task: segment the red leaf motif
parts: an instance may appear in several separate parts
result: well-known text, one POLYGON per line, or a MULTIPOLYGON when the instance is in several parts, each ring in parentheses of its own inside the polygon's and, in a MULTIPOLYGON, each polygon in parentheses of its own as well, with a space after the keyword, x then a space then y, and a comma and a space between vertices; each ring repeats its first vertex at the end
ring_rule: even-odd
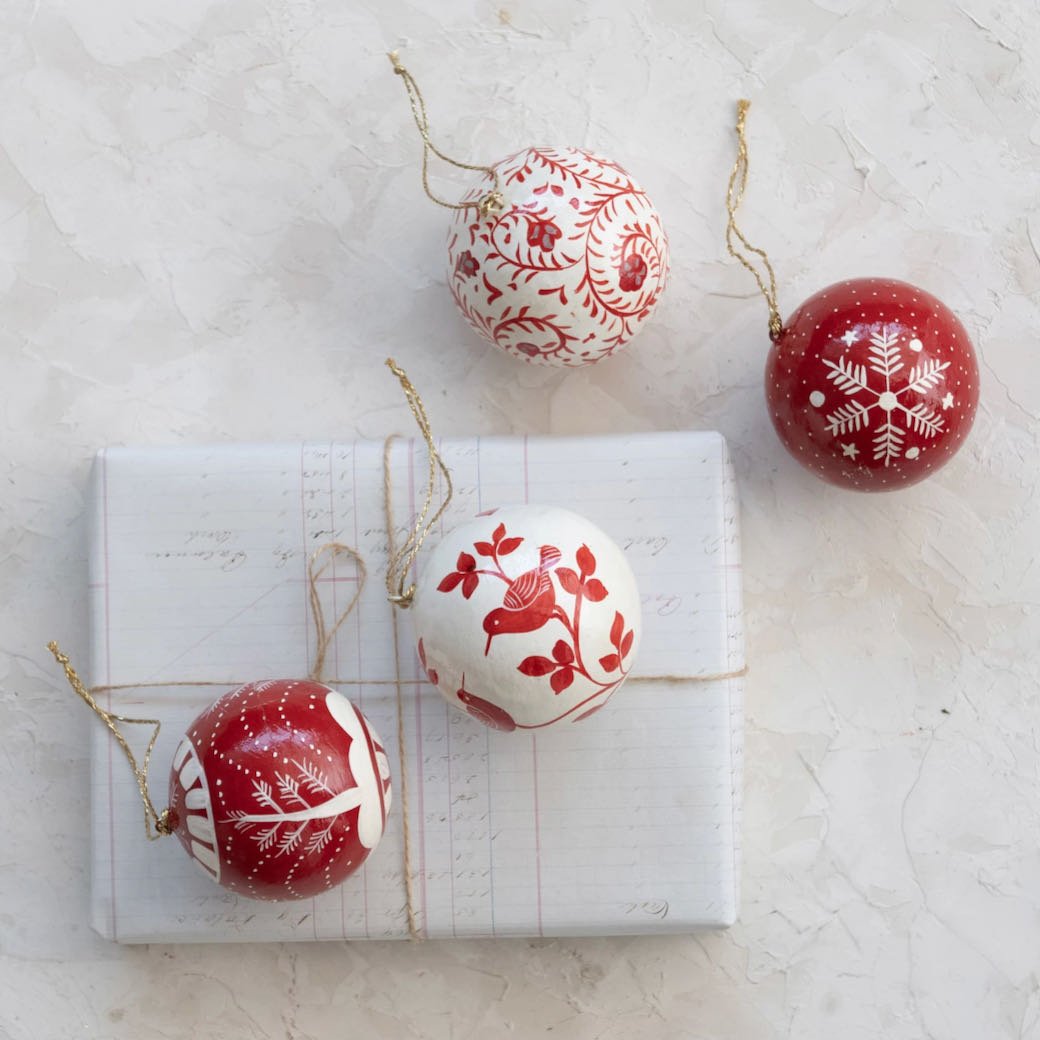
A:
POLYGON ((561 587, 567 592, 573 595, 577 595, 580 587, 580 582, 578 576, 575 571, 569 568, 556 568, 556 574, 560 581, 561 587))
POLYGON ((513 552, 523 543, 523 537, 506 538, 498 544, 498 555, 506 555, 513 552))
POLYGON ((452 572, 443 578, 437 587, 438 591, 449 592, 453 590, 463 579, 463 575, 458 572, 452 572))
POLYGON ((612 645, 619 648, 624 631, 624 618, 620 612, 616 612, 610 632, 610 641, 612 645))
POLYGON ((620 648, 621 658, 626 657, 630 651, 632 647, 634 639, 634 630, 629 630, 624 636, 620 648))
POLYGON ((550 679, 550 683, 554 693, 558 694, 572 685, 574 677, 574 671, 570 666, 565 666, 554 672, 550 679))
POLYGON ((603 584, 597 578, 592 578, 584 585, 584 594, 586 598, 593 602, 599 602, 606 598, 607 594, 607 590, 603 584))
POLYGON ((565 641, 561 639, 555 645, 552 652, 554 659, 561 664, 571 664, 574 660, 574 653, 571 647, 565 641))
POLYGON ((474 557, 462 551, 459 555, 456 566, 458 571, 463 572, 469 572, 474 570, 476 566, 476 562, 474 557))
POLYGON ((465 706, 468 713, 484 724, 494 729, 505 731, 512 731, 516 729, 516 723, 505 710, 467 691, 463 687, 457 691, 458 698, 465 706))
POLYGON ((468 600, 476 590, 479 584, 479 576, 475 573, 467 573, 464 577, 462 588, 463 597, 468 600))
POLYGON ((598 660, 600 665, 606 672, 611 672, 617 670, 620 666, 620 659, 618 654, 608 654, 598 660))
POLYGON ((576 722, 589 717, 603 708, 606 703, 606 699, 600 703, 594 706, 585 712, 575 717, 574 721, 576 722))
POLYGON ((554 671, 557 667, 557 663, 550 659, 542 656, 535 655, 525 658, 518 667, 518 671, 528 676, 537 677, 546 675, 554 671))
POLYGON ((586 577, 594 573, 596 568, 596 561, 594 556, 587 546, 583 544, 577 551, 576 556, 576 560, 582 576, 586 577))
POLYGON ((504 524, 499 524, 493 533, 492 538, 493 542, 497 545, 505 537, 506 531, 504 524))
POLYGON ((474 547, 478 554, 489 557, 495 555, 495 548, 491 543, 483 541, 475 543, 474 547))

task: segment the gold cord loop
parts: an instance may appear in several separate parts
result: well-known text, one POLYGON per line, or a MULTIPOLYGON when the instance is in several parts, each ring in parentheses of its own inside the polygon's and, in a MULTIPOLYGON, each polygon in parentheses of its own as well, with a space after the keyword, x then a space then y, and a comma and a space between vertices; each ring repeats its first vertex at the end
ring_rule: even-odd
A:
POLYGON ((399 548, 395 547, 389 456, 393 438, 388 438, 384 447, 384 496, 387 517, 389 550, 386 584, 388 598, 396 607, 407 608, 411 604, 415 589, 414 583, 406 586, 408 574, 428 534, 447 509, 453 494, 453 486, 450 471, 438 452, 421 397, 404 372, 391 357, 385 363, 399 380, 428 451, 428 469, 426 490, 423 505, 406 540, 399 548), (436 491, 438 469, 443 477, 446 489, 441 503, 431 517, 430 513, 436 491))
POLYGON ((453 210, 476 209, 481 217, 485 219, 504 209, 505 205, 497 170, 492 167, 470 164, 451 158, 439 150, 432 142, 429 135, 429 126, 424 99, 411 73, 401 64, 397 51, 388 54, 395 73, 402 78, 406 88, 415 122, 423 141, 422 180, 424 191, 428 198, 439 206, 453 210), (429 157, 431 153, 450 165, 459 169, 485 173, 493 179, 494 188, 477 201, 450 203, 436 196, 429 185, 428 173, 429 157))
POLYGON ((84 685, 65 654, 60 649, 56 641, 50 641, 48 648, 62 667, 71 688, 106 725, 123 751, 135 776, 143 805, 146 834, 150 841, 172 833, 168 809, 157 811, 148 792, 147 776, 150 759, 161 728, 161 723, 158 719, 130 718, 112 713, 101 707, 84 685), (139 764, 118 724, 151 725, 153 730, 141 763, 139 764))
POLYGON ((742 98, 738 103, 738 115, 736 125, 738 152, 728 183, 726 204, 728 216, 726 232, 726 243, 729 254, 739 261, 754 277, 769 309, 769 336, 775 342, 783 332, 782 321, 777 302, 776 282, 774 270, 765 251, 749 242, 736 223, 736 213, 741 203, 746 189, 749 170, 749 160, 746 133, 746 117, 751 102, 742 98), (747 254, 753 254, 759 258, 766 277, 764 278, 755 261, 747 254), (746 252, 742 251, 736 243, 740 244, 746 252))

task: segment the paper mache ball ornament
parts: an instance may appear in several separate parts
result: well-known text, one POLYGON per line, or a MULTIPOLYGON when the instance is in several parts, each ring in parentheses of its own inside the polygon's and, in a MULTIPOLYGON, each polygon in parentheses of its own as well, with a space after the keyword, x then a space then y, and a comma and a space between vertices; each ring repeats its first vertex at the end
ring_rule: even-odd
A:
POLYGON ((534 729, 584 719, 601 709, 629 674, 638 649, 641 630, 640 599, 636 581, 625 555, 615 542, 587 519, 565 509, 536 505, 517 505, 488 512, 454 529, 439 542, 426 560, 415 590, 412 609, 419 658, 428 677, 449 702, 492 728, 506 731, 534 729))
POLYGON ((391 800, 390 770, 383 745, 365 717, 343 694, 312 680, 271 680, 248 683, 220 698, 193 721, 177 748, 170 773, 168 824, 192 859, 218 884, 252 898, 277 900, 309 898, 337 885, 357 870, 382 838, 391 800))
POLYGON ((558 366, 582 366, 606 359, 627 344, 646 323, 661 299, 669 275, 668 242, 659 213, 644 190, 621 165, 583 149, 571 147, 529 147, 487 167, 451 160, 430 142, 424 102, 415 81, 394 54, 390 55, 396 73, 403 78, 424 144, 423 185, 429 198, 454 212, 448 236, 447 278, 452 297, 469 325, 488 342, 523 361, 558 366), (454 166, 484 174, 457 203, 446 202, 431 192, 426 171, 431 153, 454 166))

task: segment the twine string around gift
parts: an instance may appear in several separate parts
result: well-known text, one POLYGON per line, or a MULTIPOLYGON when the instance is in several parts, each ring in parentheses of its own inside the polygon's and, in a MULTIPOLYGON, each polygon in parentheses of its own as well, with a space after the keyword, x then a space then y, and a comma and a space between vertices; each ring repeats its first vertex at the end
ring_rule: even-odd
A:
POLYGON ((429 123, 424 98, 413 76, 402 64, 396 51, 392 51, 388 55, 395 73, 402 78, 408 95, 415 123, 423 140, 422 181, 425 193, 430 200, 442 207, 453 210, 476 209, 481 217, 485 218, 504 209, 504 200, 497 170, 493 167, 467 163, 447 156, 433 144, 429 131, 429 123), (486 173, 493 181, 493 189, 477 200, 451 203, 437 196, 429 186, 429 158, 431 153, 457 169, 486 173))
POLYGON ((414 939, 420 936, 415 909, 411 838, 409 823, 409 794, 404 710, 403 683, 400 671, 399 633, 396 608, 406 609, 412 604, 416 583, 406 585, 410 573, 427 535, 444 514, 453 496, 453 485, 450 471, 438 451, 421 396, 404 372, 391 357, 385 363, 399 381, 426 447, 428 467, 424 500, 402 545, 398 548, 394 515, 391 453, 394 437, 388 437, 384 443, 383 462, 385 526, 388 554, 386 585, 388 601, 394 606, 391 621, 395 670, 399 760, 401 764, 399 782, 403 818, 403 864, 409 932, 414 939), (436 496, 438 471, 444 482, 440 505, 434 510, 433 503, 436 496))
POLYGON ((749 242, 737 224, 736 215, 746 190, 749 171, 749 157, 746 133, 746 120, 751 101, 742 98, 738 103, 738 115, 735 129, 738 141, 738 151, 728 183, 726 203, 728 218, 726 230, 726 243, 729 254, 739 261, 753 276, 769 310, 769 338, 775 342, 783 332, 782 319, 778 307, 775 272, 765 251, 749 242))

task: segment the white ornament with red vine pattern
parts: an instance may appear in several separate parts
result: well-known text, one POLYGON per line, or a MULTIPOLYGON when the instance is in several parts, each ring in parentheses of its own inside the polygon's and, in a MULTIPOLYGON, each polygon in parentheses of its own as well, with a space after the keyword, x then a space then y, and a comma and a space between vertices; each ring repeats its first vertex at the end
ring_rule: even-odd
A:
MULTIPOLYGON (((640 186, 617 164, 577 148, 529 148, 496 164, 504 207, 484 217, 473 208, 458 209, 449 233, 448 278, 452 294, 465 319, 482 337, 520 359, 560 366, 578 366, 602 360, 626 344, 641 328, 660 301, 668 276, 668 242, 658 212, 640 186)), ((495 185, 489 174, 462 201, 483 199, 495 185)))
POLYGON ((428 678, 451 703, 489 726, 502 730, 535 729, 558 723, 577 721, 600 709, 631 672, 641 633, 640 599, 636 581, 624 553, 612 539, 588 520, 566 509, 521 504, 490 512, 458 527, 442 539, 426 561, 418 581, 412 607, 418 653, 428 678))

